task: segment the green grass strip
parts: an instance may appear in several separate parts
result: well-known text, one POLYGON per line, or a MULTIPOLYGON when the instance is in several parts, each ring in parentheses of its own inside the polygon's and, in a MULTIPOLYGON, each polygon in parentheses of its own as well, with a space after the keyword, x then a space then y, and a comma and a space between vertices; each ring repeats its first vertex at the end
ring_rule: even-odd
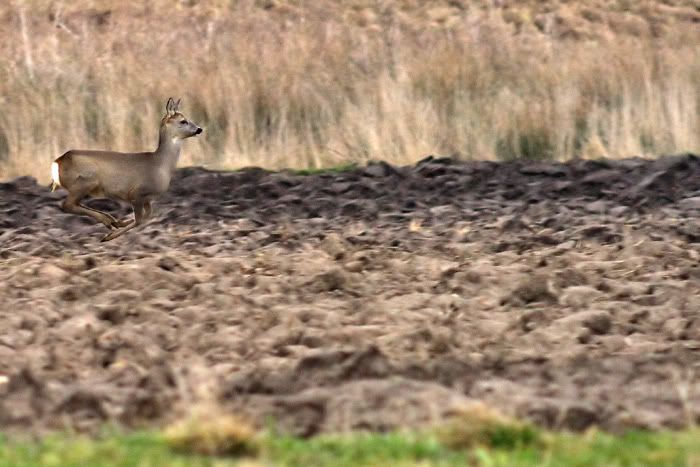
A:
POLYGON ((254 457, 237 458, 195 455, 172 449, 160 433, 139 432, 128 434, 113 434, 96 439, 67 435, 52 435, 37 441, 11 441, 0 438, 0 466, 58 466, 62 467, 103 466, 107 467, 126 466, 152 467, 169 466, 283 466, 318 467, 393 466, 460 466, 464 465, 509 466, 700 466, 700 429, 680 432, 633 432, 620 436, 596 432, 584 434, 566 434, 544 433, 532 444, 525 439, 517 444, 505 443, 496 447, 476 446, 462 449, 448 448, 431 435, 407 434, 359 434, 344 436, 321 436, 310 439, 302 439, 285 436, 263 435, 258 440, 260 448, 254 457))

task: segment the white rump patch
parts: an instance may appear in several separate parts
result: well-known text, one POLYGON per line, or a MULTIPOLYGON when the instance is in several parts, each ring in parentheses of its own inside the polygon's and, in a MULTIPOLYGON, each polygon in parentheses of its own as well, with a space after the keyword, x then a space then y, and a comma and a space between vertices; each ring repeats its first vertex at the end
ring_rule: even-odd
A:
POLYGON ((57 162, 53 162, 51 166, 52 186, 52 191, 61 186, 59 176, 59 166, 57 162))

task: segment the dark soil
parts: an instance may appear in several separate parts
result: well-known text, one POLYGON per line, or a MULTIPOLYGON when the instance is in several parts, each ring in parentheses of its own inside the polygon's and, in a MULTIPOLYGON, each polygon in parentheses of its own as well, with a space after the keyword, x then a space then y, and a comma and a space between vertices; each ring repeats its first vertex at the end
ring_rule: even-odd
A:
MULTIPOLYGON (((578 161, 565 164, 466 162, 429 158, 412 167, 394 167, 380 163, 342 173, 304 176, 251 169, 226 174, 193 168, 179 170, 168 194, 156 205, 156 216, 147 226, 109 243, 98 243, 105 229, 88 218, 65 214, 58 209, 65 192, 51 192, 28 177, 0 184, 0 426, 19 433, 68 428, 92 432, 108 421, 131 428, 165 423, 193 404, 215 401, 226 410, 244 413, 263 426, 273 418, 280 429, 303 435, 351 429, 385 430, 434 422, 475 400, 546 427, 582 430, 594 425, 607 429, 678 427, 700 420, 700 160, 691 154, 654 160, 578 161)), ((96 199, 90 204, 126 216, 127 208, 96 199)))

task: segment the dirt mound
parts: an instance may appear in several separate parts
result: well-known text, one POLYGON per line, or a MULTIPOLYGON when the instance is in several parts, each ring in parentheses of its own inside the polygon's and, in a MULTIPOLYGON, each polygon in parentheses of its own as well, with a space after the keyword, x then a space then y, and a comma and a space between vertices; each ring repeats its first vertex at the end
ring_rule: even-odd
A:
MULTIPOLYGON (((475 399, 548 427, 580 430, 596 424, 607 429, 675 427, 700 420, 697 363, 700 350, 699 248, 700 160, 692 154, 654 160, 578 161, 564 164, 469 162, 430 157, 409 168, 376 163, 350 171, 305 176, 251 169, 226 174, 193 168, 179 170, 169 194, 158 203, 156 218, 141 230, 106 245, 98 242, 104 229, 88 219, 62 213, 58 207, 63 196, 24 177, 0 186, 0 425, 18 431, 72 427, 90 432, 109 420, 130 427, 161 424, 204 398, 263 423, 272 416, 282 429, 302 435, 351 429, 385 430, 434 422, 475 399)), ((91 204, 126 215, 126 208, 95 199, 91 204)))

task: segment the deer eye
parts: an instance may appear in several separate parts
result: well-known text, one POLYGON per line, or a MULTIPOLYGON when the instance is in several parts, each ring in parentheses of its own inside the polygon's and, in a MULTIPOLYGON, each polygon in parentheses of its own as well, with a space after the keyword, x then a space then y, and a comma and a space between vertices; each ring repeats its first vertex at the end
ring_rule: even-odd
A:
POLYGON ((187 120, 182 120, 181 119, 180 124, 186 124, 187 122, 187 120))

